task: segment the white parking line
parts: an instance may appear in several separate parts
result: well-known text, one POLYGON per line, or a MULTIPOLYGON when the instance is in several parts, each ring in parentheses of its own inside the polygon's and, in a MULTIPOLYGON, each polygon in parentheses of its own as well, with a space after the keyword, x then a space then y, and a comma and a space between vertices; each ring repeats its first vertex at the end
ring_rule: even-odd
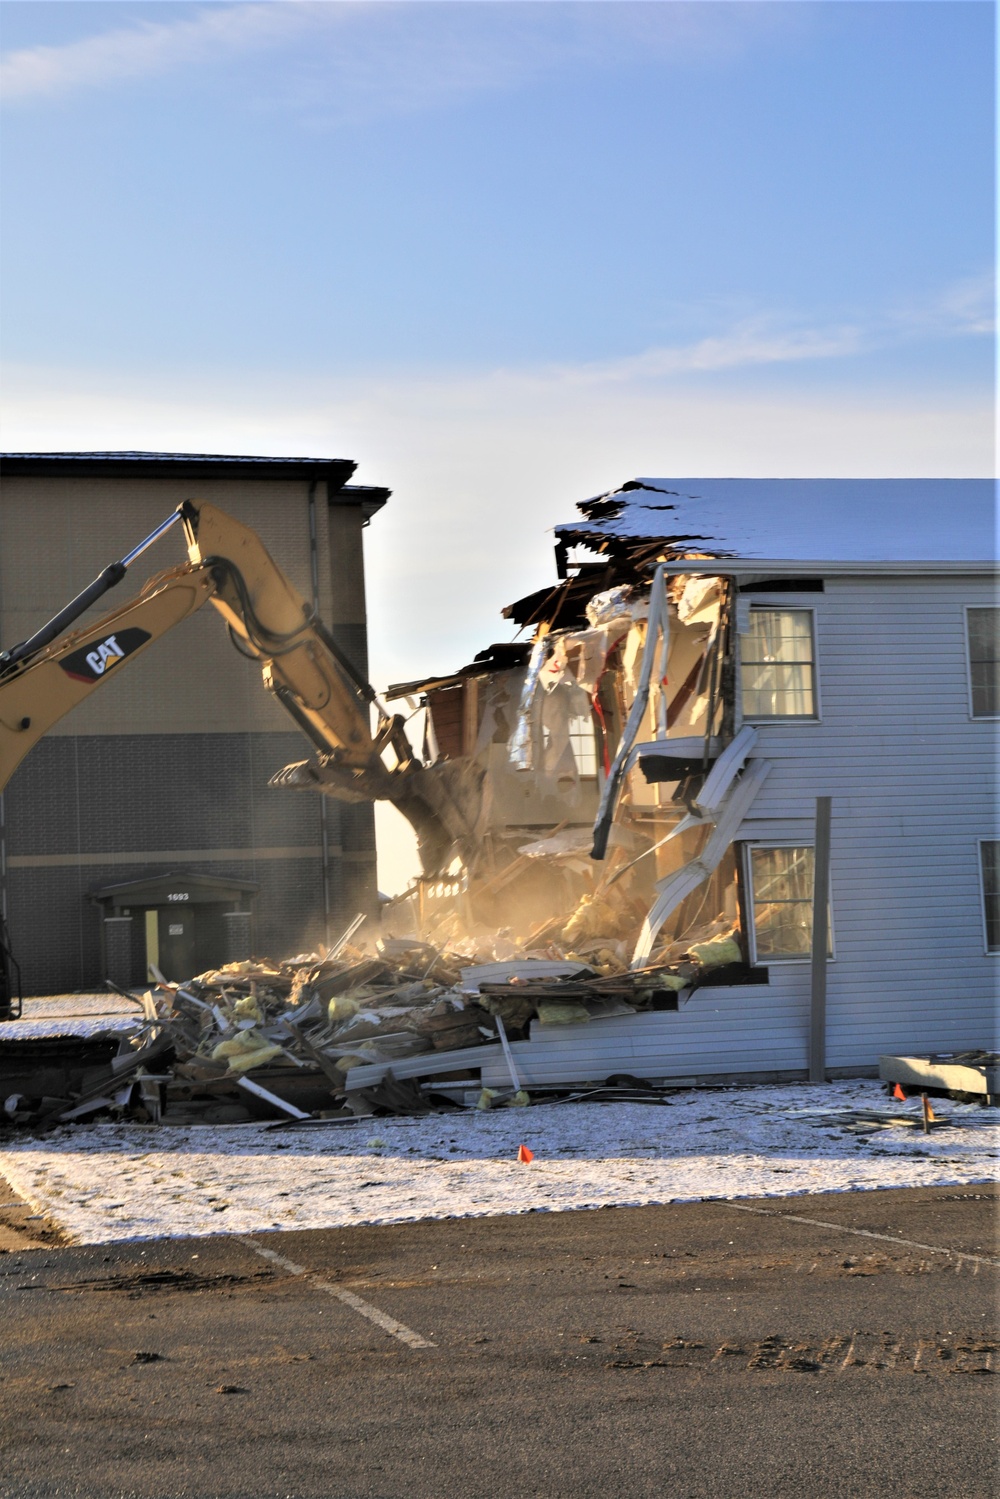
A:
POLYGON ((774 1210, 768 1210, 726 1200, 716 1200, 717 1205, 756 1214, 888 1242, 897 1245, 919 1249, 927 1252, 941 1254, 980 1264, 1000 1266, 1000 1260, 953 1249, 929 1245, 891 1235, 819 1220, 815 1220, 774 1210))
POLYGON ((423 1338, 400 1322, 383 1312, 352 1292, 335 1285, 285 1257, 260 1245, 250 1238, 235 1234, 236 1239, 262 1258, 280 1266, 294 1276, 306 1276, 313 1285, 336 1298, 411 1348, 434 1348, 435 1344, 423 1338))

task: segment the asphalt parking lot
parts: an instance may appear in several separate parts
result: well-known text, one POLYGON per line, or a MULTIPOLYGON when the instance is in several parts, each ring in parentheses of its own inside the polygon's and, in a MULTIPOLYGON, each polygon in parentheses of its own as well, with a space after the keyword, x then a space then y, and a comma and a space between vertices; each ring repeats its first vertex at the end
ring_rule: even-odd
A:
POLYGON ((988 1499, 996 1494, 997 1253, 995 1188, 939 1188, 503 1217, 91 1248, 49 1247, 0 1253, 0 1402, 4 1409, 0 1493, 23 1499, 70 1495, 93 1499, 430 1499, 536 1495, 554 1499, 607 1499, 620 1495, 880 1495, 988 1499))

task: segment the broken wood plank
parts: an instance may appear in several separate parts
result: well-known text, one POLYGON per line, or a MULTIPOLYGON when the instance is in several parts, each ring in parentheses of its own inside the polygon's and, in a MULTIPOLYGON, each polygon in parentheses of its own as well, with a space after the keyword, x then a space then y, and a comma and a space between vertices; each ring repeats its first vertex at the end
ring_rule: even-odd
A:
POLYGON ((436 1076, 440 1074, 478 1068, 503 1057, 502 1047, 497 1043, 465 1048, 450 1052, 425 1053, 414 1057, 385 1062, 361 1064, 350 1069, 346 1074, 345 1086, 348 1093, 370 1086, 380 1081, 390 1069, 397 1078, 405 1077, 436 1076))
POLYGON ((247 1077, 242 1077, 237 1080, 237 1086, 254 1095, 293 1118, 299 1120, 306 1120, 312 1117, 309 1113, 302 1110, 271 1092, 247 1077))

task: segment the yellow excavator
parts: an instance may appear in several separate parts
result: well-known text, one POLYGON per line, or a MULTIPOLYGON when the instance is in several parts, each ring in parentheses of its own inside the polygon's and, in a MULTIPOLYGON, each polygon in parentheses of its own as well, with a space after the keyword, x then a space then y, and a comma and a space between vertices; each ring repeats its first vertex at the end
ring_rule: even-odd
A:
MULTIPOLYGON (((236 650, 261 664, 263 681, 316 749, 314 759, 286 767, 271 783, 318 791, 348 801, 392 800, 416 829, 425 874, 439 873, 471 830, 460 790, 448 762, 424 767, 408 742, 402 717, 389 714, 252 530, 213 505, 186 501, 126 556, 111 565, 28 640, 0 653, 0 793, 34 743, 121 666, 209 601, 222 615, 236 650), (183 525, 189 560, 150 578, 138 595, 85 628, 67 634, 68 627, 125 577, 132 564, 177 522, 183 525)), ((0 1020, 12 1015, 20 980, 0 912, 0 1020)))

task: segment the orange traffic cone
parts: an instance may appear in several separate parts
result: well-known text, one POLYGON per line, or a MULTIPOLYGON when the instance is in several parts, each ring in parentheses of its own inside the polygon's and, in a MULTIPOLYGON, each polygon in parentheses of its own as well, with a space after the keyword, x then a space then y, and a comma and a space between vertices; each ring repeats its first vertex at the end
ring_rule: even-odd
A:
POLYGON ((900 1101, 907 1101, 907 1096, 898 1082, 894 1086, 892 1094, 893 1099, 900 1101))
POLYGON ((518 1148, 517 1159, 519 1163, 526 1164, 534 1160, 534 1154, 525 1144, 520 1144, 518 1148))

